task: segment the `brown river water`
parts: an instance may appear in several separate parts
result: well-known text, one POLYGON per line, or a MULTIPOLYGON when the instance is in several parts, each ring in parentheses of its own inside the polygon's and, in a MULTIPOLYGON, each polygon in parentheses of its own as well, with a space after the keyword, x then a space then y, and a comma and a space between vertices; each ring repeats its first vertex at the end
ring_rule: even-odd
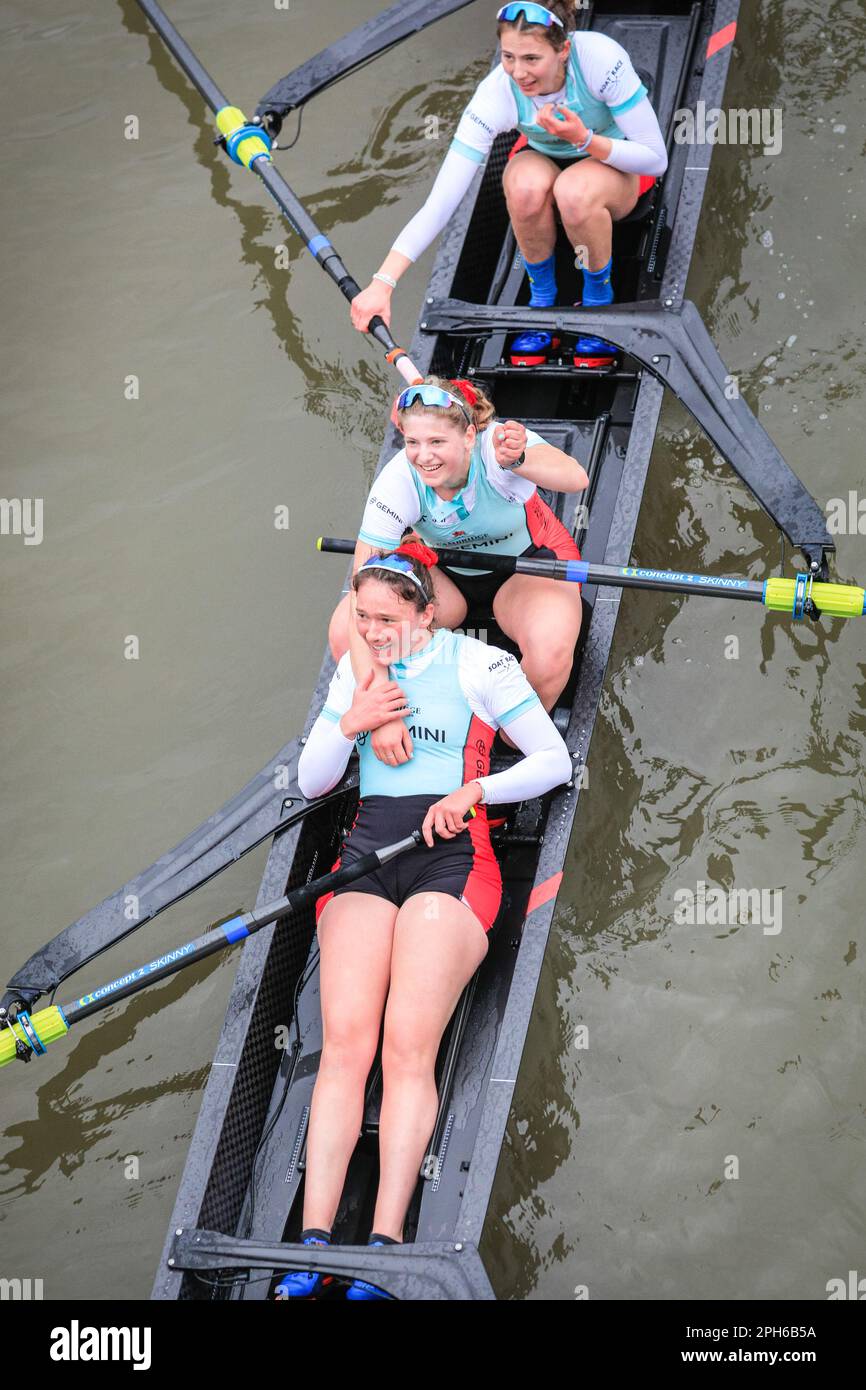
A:
MULTIPOLYGON (((1 536, 3 981, 34 948, 159 855, 237 789, 303 723, 343 565, 312 550, 318 533, 353 534, 372 472, 394 380, 254 180, 215 150, 203 105, 128 0, 5 0, 0 9, 0 88, 3 94, 2 495, 45 499, 42 544, 1 536), (289 531, 273 527, 277 506, 290 507, 289 531)), ((501 1294, 522 1299, 825 1299, 827 1281, 864 1266, 863 898, 866 887, 866 647, 857 622, 798 625, 728 601, 627 594, 483 1251, 501 1294), (762 922, 687 922, 678 905, 699 886, 763 892, 762 922)), ((836 577, 863 583, 866 500, 863 246, 866 29, 859 4, 744 4, 725 103, 781 110, 783 149, 717 148, 688 290, 752 407, 823 507, 844 500, 849 524, 837 538, 836 577)), ((4 1070, 0 1202, 1 1276, 43 1278, 46 1299, 147 1298, 236 963, 229 957, 194 969, 85 1025, 35 1065, 4 1070)), ((362 282, 426 193, 461 108, 490 61, 491 34, 468 9, 320 97, 306 111, 300 143, 279 166, 362 282), (428 115, 442 121, 440 140, 423 138, 428 115)), ((779 533, 673 403, 665 404, 634 554, 642 564, 763 576, 780 565, 779 533)), ((273 81, 385 3, 235 5, 226 0, 171 0, 169 14, 232 100, 250 109, 273 81)), ((254 900, 261 850, 77 978, 82 989, 101 983, 254 900)), ((394 329, 408 339, 433 258, 430 251, 400 286, 394 329)))

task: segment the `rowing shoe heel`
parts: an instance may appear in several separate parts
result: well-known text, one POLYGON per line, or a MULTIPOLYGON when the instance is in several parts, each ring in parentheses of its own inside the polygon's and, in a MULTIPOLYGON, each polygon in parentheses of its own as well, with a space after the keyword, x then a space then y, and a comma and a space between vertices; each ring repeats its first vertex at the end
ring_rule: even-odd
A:
MULTIPOLYGON (((356 1278, 347 1290, 346 1295, 347 1300, 356 1301, 390 1300, 390 1296, 386 1292, 371 1284, 356 1278)), ((391 1238, 372 1233, 368 1241, 368 1246, 396 1245, 400 1243, 391 1238)))
POLYGON ((548 361, 552 353, 559 349, 560 338, 544 331, 526 331, 513 338, 509 352, 511 365, 529 367, 542 365, 548 361))
MULTIPOLYGON (((274 1296, 277 1301, 296 1299, 314 1298, 333 1282, 333 1276, 313 1271, 303 1271, 293 1270, 285 1273, 276 1287, 274 1296)), ((302 1232, 301 1240, 304 1245, 329 1246, 331 1242, 331 1232, 310 1228, 302 1232)))

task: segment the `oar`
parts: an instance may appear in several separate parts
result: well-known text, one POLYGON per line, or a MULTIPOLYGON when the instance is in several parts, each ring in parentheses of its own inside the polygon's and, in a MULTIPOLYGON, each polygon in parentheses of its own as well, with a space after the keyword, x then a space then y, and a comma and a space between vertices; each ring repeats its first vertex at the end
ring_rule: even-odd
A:
POLYGON ((18 1057, 28 1062, 32 1055, 42 1055, 49 1044, 66 1034, 72 1025, 222 949, 250 936, 273 921, 295 913, 321 896, 373 872, 399 855, 424 843, 421 830, 417 829, 404 839, 361 856, 357 861, 294 889, 284 897, 232 919, 177 948, 68 1004, 51 1006, 34 1014, 20 1009, 14 1021, 7 1017, 1 1020, 7 1025, 0 1028, 0 1067, 18 1057))
POLYGON ((71 975, 91 964, 96 957, 225 870, 261 842, 286 829, 356 784, 358 775, 351 769, 329 794, 308 801, 297 784, 297 766, 303 746, 299 737, 285 744, 243 788, 172 849, 39 948, 13 973, 0 1003, 0 1016, 21 1007, 31 1012, 40 995, 54 995, 71 975))
MULTIPOLYGON (((271 161, 271 138, 261 125, 248 122, 242 111, 229 102, 155 0, 136 0, 177 62, 216 116, 216 123, 228 154, 236 162, 256 173, 289 223, 306 244, 307 248, 346 298, 351 301, 360 291, 360 287, 351 275, 328 238, 322 233, 271 161)), ((387 359, 411 385, 423 379, 403 348, 398 346, 381 317, 375 316, 366 330, 385 348, 387 359)))
MULTIPOLYGON (((730 598, 760 603, 770 610, 787 613, 798 619, 823 613, 838 617, 854 617, 866 614, 866 590, 858 586, 813 581, 812 575, 801 573, 792 578, 774 577, 761 581, 732 577, 704 575, 631 566, 618 567, 579 561, 523 557, 436 547, 440 563, 466 569, 477 569, 507 574, 522 574, 570 582, 730 598)), ((324 537, 317 541, 319 551, 347 554, 354 553, 356 542, 324 537)))

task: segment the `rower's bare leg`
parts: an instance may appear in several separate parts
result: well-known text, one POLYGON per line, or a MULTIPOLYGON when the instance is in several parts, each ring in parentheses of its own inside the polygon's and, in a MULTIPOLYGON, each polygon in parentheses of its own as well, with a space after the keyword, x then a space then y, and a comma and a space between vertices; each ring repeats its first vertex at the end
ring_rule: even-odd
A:
MULTIPOLYGON (((513 575, 497 592, 493 605, 494 615, 502 631, 520 648, 522 669, 548 713, 552 710, 570 675, 582 618, 581 594, 578 586, 525 575, 513 575)), ((503 729, 500 734, 507 743, 512 743, 503 729)))
POLYGON ((556 225, 553 192, 559 173, 559 167, 544 155, 532 150, 523 150, 508 163, 502 180, 510 219, 524 260, 532 264, 542 262, 553 254, 556 240, 556 225))
POLYGON ((448 894, 421 893, 409 898, 398 913, 391 963, 391 986, 385 1016, 382 1053, 383 1093, 380 1121, 380 1179, 372 1230, 402 1241, 405 1216, 435 1124, 438 1102, 434 1070, 441 1039, 462 992, 488 951, 487 935, 470 909, 448 894))
POLYGON ((368 894, 348 892, 332 899, 320 916, 318 931, 324 1044, 312 1101, 308 1135, 303 1226, 332 1230, 348 1168, 362 1125, 365 1085, 377 1049, 388 984, 397 909, 388 901, 368 894))
POLYGON ((553 196, 572 247, 587 247, 589 271, 602 269, 612 258, 612 224, 632 211, 638 199, 639 180, 637 175, 624 173, 589 158, 569 167, 558 174, 553 189, 553 196))
POLYGON ((461 626, 467 615, 467 602, 453 581, 435 565, 430 571, 433 582, 435 602, 434 626, 438 628, 444 627, 451 629, 461 626))

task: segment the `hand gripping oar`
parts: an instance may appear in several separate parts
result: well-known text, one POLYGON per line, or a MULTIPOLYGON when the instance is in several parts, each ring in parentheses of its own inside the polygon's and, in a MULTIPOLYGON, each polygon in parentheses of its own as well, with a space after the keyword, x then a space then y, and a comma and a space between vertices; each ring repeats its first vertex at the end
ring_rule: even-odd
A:
MULTIPOLYGON (((236 162, 256 173, 288 222, 302 239, 311 253, 346 298, 350 301, 360 293, 360 287, 351 275, 328 238, 321 232, 287 183, 271 163, 271 138, 261 125, 248 122, 242 111, 229 102, 155 0, 136 0, 177 62, 216 116, 216 123, 228 154, 236 162)), ((407 383, 413 384, 423 379, 403 348, 398 346, 381 317, 374 316, 366 331, 385 348, 387 360, 394 366, 407 383)))
MULTIPOLYGON (((844 618, 862 616, 866 611, 866 589, 857 586, 815 581, 809 573, 799 573, 794 578, 774 577, 761 581, 732 577, 702 575, 634 566, 618 567, 580 561, 512 556, 493 553, 436 547, 440 563, 468 569, 477 569, 508 574, 521 574, 570 582, 730 598, 759 603, 771 610, 786 613, 796 619, 818 616, 822 613, 844 618)), ((316 544, 320 551, 353 555, 356 543, 350 540, 321 537, 316 544)))
POLYGON ((272 922, 295 913, 321 896, 371 873, 404 852, 424 843, 421 830, 417 829, 404 839, 361 856, 357 861, 294 889, 284 897, 232 919, 177 948, 68 1004, 51 1006, 32 1015, 21 1009, 14 1020, 6 1016, 0 1020, 0 1067, 18 1058, 29 1062, 31 1055, 43 1055, 48 1045, 66 1034, 73 1024, 224 948, 246 938, 272 922))

